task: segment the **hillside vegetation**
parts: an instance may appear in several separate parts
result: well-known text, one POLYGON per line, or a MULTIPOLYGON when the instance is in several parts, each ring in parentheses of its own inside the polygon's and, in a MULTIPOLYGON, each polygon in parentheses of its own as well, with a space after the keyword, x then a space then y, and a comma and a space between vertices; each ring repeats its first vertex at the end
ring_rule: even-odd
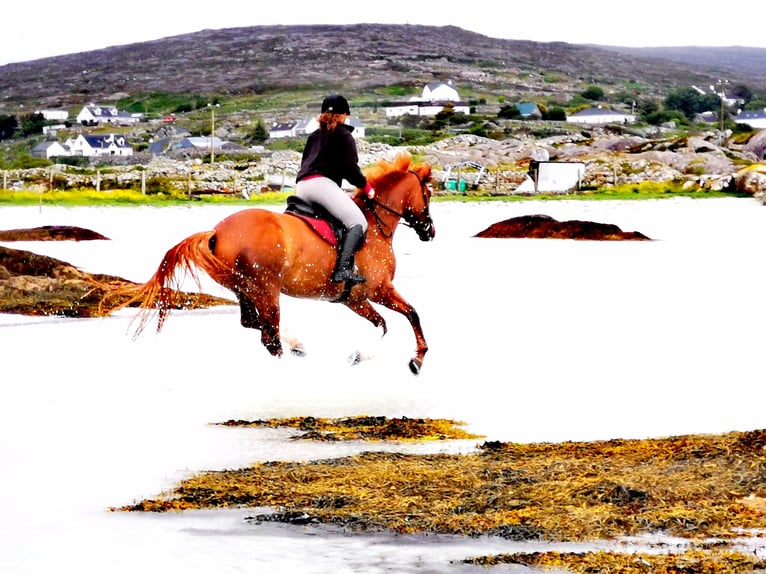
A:
POLYGON ((722 48, 637 49, 495 39, 452 26, 362 24, 358 25, 260 26, 203 31, 153 41, 0 66, 0 113, 17 113, 21 107, 76 107, 89 101, 99 102, 156 93, 259 97, 260 105, 289 112, 289 107, 315 101, 318 93, 337 90, 378 101, 417 92, 428 82, 454 80, 466 98, 560 97, 562 101, 592 83, 617 91, 626 89, 642 97, 659 97, 673 87, 695 85, 708 86, 723 78, 733 83, 744 83, 757 92, 766 91, 766 66, 757 65, 766 60, 766 49, 722 48), (263 96, 290 93, 288 101, 277 96, 272 101, 263 96))

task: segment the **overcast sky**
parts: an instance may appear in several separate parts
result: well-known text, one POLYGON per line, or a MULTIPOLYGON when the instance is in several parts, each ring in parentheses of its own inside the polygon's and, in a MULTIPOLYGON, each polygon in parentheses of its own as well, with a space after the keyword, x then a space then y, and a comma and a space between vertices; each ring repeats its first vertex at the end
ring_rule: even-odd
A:
POLYGON ((262 3, 243 3, 239 0, 218 0, 211 3, 194 4, 169 0, 135 0, 126 4, 89 5, 85 8, 74 8, 52 0, 39 0, 22 14, 10 7, 0 39, 0 65, 151 40, 208 29, 281 24, 403 23, 438 26, 453 25, 495 38, 624 46, 745 46, 766 47, 766 36, 760 28, 766 20, 766 4, 760 0, 744 0, 731 4, 704 3, 685 0, 645 0, 638 2, 595 0, 552 0, 536 3, 498 3, 482 0, 459 4, 419 2, 408 0, 385 0, 381 2, 328 3, 291 0, 262 3))

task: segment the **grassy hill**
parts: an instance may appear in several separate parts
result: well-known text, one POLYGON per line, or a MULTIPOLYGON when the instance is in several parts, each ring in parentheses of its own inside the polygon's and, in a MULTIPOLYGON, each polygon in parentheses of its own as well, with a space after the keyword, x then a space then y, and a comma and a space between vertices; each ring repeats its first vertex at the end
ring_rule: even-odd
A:
POLYGON ((322 94, 334 89, 375 103, 420 92, 425 83, 454 80, 463 97, 497 101, 502 98, 545 98, 564 101, 593 83, 615 92, 629 91, 640 97, 660 97, 670 88, 694 84, 705 86, 724 78, 733 83, 743 83, 759 94, 766 91, 766 49, 733 48, 641 49, 495 39, 452 26, 362 24, 358 25, 260 26, 204 31, 135 44, 0 66, 0 114, 45 107, 76 108, 87 102, 117 101, 129 97, 139 101, 148 94, 198 94, 201 101, 213 97, 250 99, 253 106, 288 112, 291 106, 311 106, 322 94))

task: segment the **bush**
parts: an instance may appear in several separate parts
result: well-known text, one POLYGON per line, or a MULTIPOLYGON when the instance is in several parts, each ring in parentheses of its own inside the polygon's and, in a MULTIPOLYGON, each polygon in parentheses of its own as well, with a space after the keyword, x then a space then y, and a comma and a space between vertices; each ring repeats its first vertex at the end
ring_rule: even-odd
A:
POLYGON ((582 97, 588 100, 595 101, 600 101, 604 99, 604 91, 601 87, 592 85, 586 88, 581 94, 582 97))

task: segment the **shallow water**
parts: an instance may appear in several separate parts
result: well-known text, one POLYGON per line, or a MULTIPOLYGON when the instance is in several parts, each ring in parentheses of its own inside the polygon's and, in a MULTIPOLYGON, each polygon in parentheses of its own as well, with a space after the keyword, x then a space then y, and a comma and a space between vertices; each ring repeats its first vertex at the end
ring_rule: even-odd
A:
MULTIPOLYGON (((421 375, 413 378, 406 366, 414 351, 414 338, 404 318, 382 309, 390 327, 387 337, 344 308, 330 304, 284 299, 282 324, 305 344, 308 357, 273 359, 260 346, 257 333, 240 328, 237 307, 172 314, 162 332, 132 340, 129 310, 105 319, 74 320, 0 315, 0 347, 4 355, 0 420, 0 571, 17 574, 77 570, 81 572, 253 572, 465 572, 473 568, 450 563, 468 556, 511 551, 520 544, 488 538, 361 536, 319 528, 250 523, 243 518, 253 511, 224 511, 158 515, 111 513, 106 509, 155 495, 196 470, 233 468, 261 460, 310 460, 380 448, 417 452, 470 452, 478 440, 416 445, 306 444, 289 441, 289 431, 216 427, 209 424, 235 418, 370 415, 453 418, 490 440, 525 442, 635 438, 764 428, 763 307, 762 245, 766 245, 766 209, 750 199, 670 199, 654 201, 433 204, 437 235, 433 243, 420 243, 412 231, 402 227, 396 236, 397 288, 418 309, 430 347, 421 375), (609 223, 653 237, 653 242, 585 242, 554 240, 480 239, 470 237, 498 220, 532 213, 609 223), (347 357, 357 348, 373 359, 350 368, 347 357)), ((86 270, 146 281, 169 246, 193 232, 210 227, 235 208, 194 206, 173 208, 0 208, 0 229, 72 224, 103 233, 112 241, 3 243, 66 260, 86 270)), ((215 285, 204 283, 205 291, 229 295, 215 285)))

